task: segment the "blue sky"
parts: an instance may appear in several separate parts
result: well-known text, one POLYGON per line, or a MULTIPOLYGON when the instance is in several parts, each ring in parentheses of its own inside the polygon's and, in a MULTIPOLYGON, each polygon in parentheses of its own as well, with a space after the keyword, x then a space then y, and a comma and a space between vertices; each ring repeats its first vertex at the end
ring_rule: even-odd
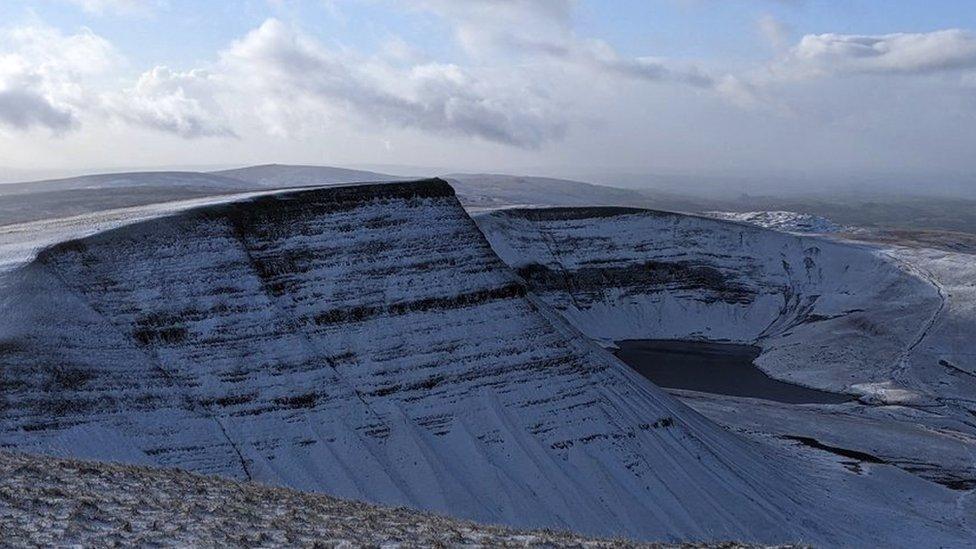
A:
MULTIPOLYGON (((81 2, 53 0, 7 0, 0 5, 0 21, 16 24, 38 19, 67 31, 84 26, 110 38, 141 64, 163 64, 185 68, 209 59, 229 42, 261 24, 267 17, 277 17, 296 24, 325 41, 369 51, 379 47, 392 35, 398 35, 441 58, 451 60, 459 54, 452 45, 450 27, 429 14, 410 10, 409 2, 369 0, 284 0, 280 2, 264 0, 212 0, 204 2, 189 0, 165 0, 149 11, 138 8, 86 10, 81 2)), ((574 28, 580 35, 601 37, 614 45, 620 52, 631 56, 652 55, 706 59, 714 58, 761 59, 768 55, 762 37, 754 32, 756 19, 765 14, 775 15, 799 35, 825 33, 886 34, 896 32, 921 32, 954 27, 976 29, 976 3, 963 0, 899 0, 890 3, 873 0, 602 0, 582 0, 572 19, 574 28)))
POLYGON ((579 167, 691 172, 868 171, 964 172, 976 167, 973 148, 976 102, 976 3, 963 1, 773 0, 262 0, 193 2, 186 0, 6 0, 0 12, 0 166, 28 168, 275 161, 337 163, 417 163, 475 169, 579 167))

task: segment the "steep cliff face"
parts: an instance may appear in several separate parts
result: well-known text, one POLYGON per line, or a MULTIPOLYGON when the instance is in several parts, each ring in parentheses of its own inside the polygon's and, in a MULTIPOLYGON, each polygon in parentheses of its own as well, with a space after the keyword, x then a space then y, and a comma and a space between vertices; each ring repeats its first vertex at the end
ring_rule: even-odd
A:
MULTIPOLYGON (((3 276, 0 287, 0 446, 23 450, 176 467, 388 504, 402 504, 482 521, 521 526, 546 526, 651 539, 727 539, 845 543, 931 539, 942 525, 854 497, 849 489, 830 490, 777 452, 761 449, 719 428, 660 391, 585 338, 525 290, 520 280, 492 251, 445 182, 433 181, 292 192, 199 208, 54 245, 3 276)), ((736 289, 733 296, 716 287, 715 301, 730 306, 752 297, 753 288, 736 289)))
POLYGON ((530 290, 552 305, 582 332, 604 341, 628 339, 701 339, 761 343, 764 351, 757 363, 779 377, 818 387, 850 391, 853 384, 881 382, 889 379, 920 327, 941 305, 937 288, 903 270, 879 249, 766 230, 748 225, 686 215, 619 208, 556 208, 500 211, 479 216, 477 221, 498 254, 522 276, 530 290))

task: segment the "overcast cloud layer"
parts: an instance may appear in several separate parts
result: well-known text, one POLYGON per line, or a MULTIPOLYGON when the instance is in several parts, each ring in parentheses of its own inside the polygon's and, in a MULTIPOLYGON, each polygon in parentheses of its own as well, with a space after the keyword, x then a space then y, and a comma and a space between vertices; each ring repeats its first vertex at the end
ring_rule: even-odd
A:
MULTIPOLYGON (((138 66, 111 38, 83 27, 57 27, 37 16, 28 23, 0 28, 0 142, 9 153, 0 153, 0 164, 21 164, 25 155, 61 154, 62 163, 105 165, 116 163, 104 151, 110 142, 140 146, 131 163, 198 162, 247 163, 287 149, 287 160, 484 166, 489 164, 546 166, 575 162, 581 165, 682 169, 813 169, 818 166, 887 169, 934 167, 959 170, 975 168, 971 147, 976 109, 976 34, 965 28, 948 28, 870 35, 830 33, 799 35, 773 14, 758 12, 750 29, 766 46, 751 59, 667 58, 650 51, 626 54, 600 36, 581 35, 578 29, 579 4, 572 0, 374 0, 371 7, 428 19, 448 29, 456 54, 428 51, 389 28, 386 46, 369 51, 332 42, 318 33, 314 22, 299 21, 273 9, 274 1, 264 21, 186 66, 138 66)), ((135 0, 50 0, 74 6, 92 18, 153 18, 168 2, 135 0)), ((328 11, 340 19, 352 1, 333 0, 328 11)), ((35 167, 51 167, 38 157, 35 167)))

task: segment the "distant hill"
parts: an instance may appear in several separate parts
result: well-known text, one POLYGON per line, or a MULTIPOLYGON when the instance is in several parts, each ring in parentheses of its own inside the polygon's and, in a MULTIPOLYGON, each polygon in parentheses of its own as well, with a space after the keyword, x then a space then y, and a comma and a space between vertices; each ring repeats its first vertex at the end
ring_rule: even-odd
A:
MULTIPOLYGON (((976 201, 933 197, 863 194, 842 194, 827 196, 790 197, 773 195, 708 197, 694 191, 695 183, 689 180, 687 193, 663 190, 627 189, 556 178, 495 174, 456 173, 443 176, 455 189, 463 205, 472 212, 516 207, 575 206, 620 206, 693 213, 716 211, 770 217, 766 212, 788 211, 801 215, 827 218, 839 225, 890 229, 945 230, 976 234, 976 201)), ((281 188, 411 180, 415 178, 400 175, 325 166, 270 164, 211 172, 176 171, 113 173, 0 185, 0 226, 49 218, 59 218, 112 209, 209 196, 281 188)))
POLYGON ((688 199, 679 195, 617 188, 563 179, 495 174, 451 174, 444 176, 455 189, 463 204, 470 209, 493 209, 509 207, 556 206, 622 206, 685 211, 697 211, 706 201, 688 199))
POLYGON ((57 191, 132 188, 137 187, 202 188, 225 191, 245 190, 250 186, 240 180, 214 174, 194 172, 128 172, 91 175, 68 178, 5 184, 0 185, 0 196, 45 193, 57 191))
POLYGON ((128 173, 101 174, 59 179, 7 184, 0 185, 0 226, 46 219, 61 218, 114 209, 209 196, 238 193, 250 190, 253 186, 241 181, 217 175, 193 172, 134 172, 128 173))
POLYGON ((280 187, 329 185, 334 184, 391 181, 409 179, 399 176, 366 171, 324 166, 268 164, 214 172, 210 175, 226 177, 267 188, 280 187))

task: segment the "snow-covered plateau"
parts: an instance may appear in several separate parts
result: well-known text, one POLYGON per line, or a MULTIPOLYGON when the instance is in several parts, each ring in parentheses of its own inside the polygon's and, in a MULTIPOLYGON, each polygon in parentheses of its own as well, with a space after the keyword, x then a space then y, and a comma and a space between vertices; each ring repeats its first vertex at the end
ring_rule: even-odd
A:
POLYGON ((798 542, 829 546, 967 546, 973 539, 973 497, 899 467, 867 466, 859 473, 800 452, 794 444, 770 443, 768 433, 742 435, 721 427, 643 378, 595 343, 634 338, 691 338, 760 343, 760 367, 782 380, 856 394, 896 422, 956 441, 961 474, 974 437, 963 395, 973 393, 963 340, 971 308, 950 306, 953 292, 973 291, 963 281, 935 283, 936 272, 916 267, 914 251, 805 237, 693 216, 611 208, 499 211, 471 221, 447 182, 431 180, 198 200, 2 228, 0 239, 0 447, 21 451, 170 467, 519 527, 550 527, 600 535, 664 541, 737 540, 768 543, 798 542), (921 362, 936 354, 954 367, 928 368, 921 362))

